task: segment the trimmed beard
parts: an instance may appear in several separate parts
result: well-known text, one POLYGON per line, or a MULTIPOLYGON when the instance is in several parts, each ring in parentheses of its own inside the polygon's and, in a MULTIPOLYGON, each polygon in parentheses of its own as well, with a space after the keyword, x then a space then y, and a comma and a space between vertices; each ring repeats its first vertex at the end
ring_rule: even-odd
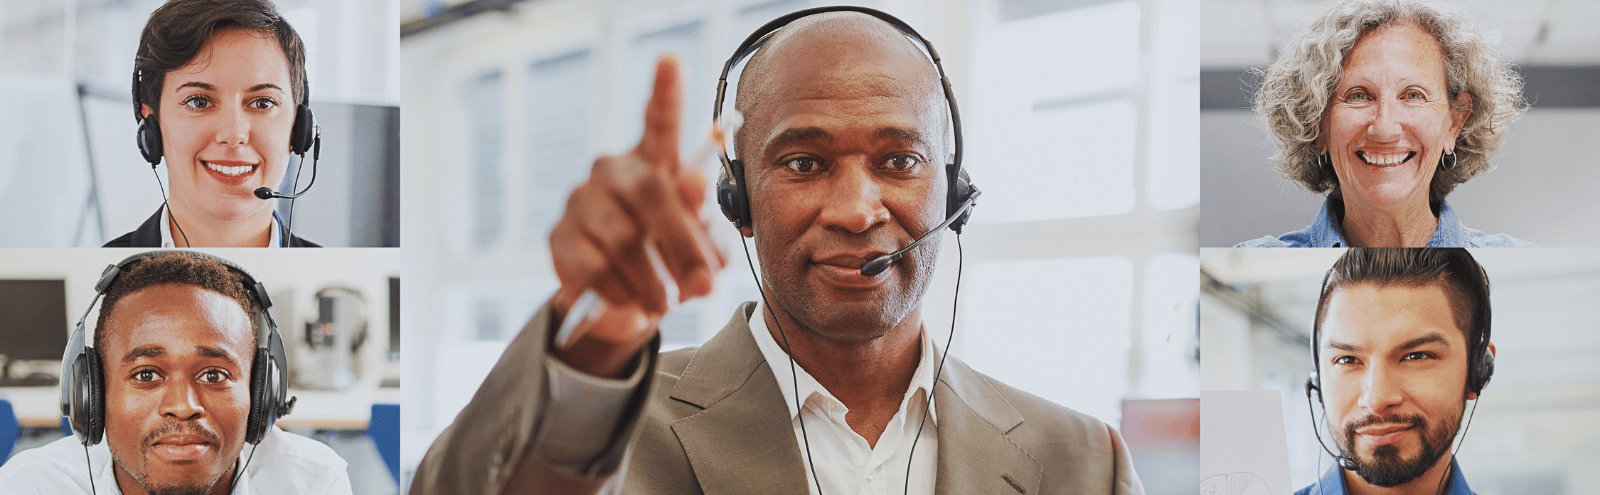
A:
POLYGON ((1441 457, 1449 451, 1460 425, 1465 407, 1464 403, 1456 414, 1446 416, 1448 422, 1431 427, 1426 419, 1419 415, 1392 415, 1382 416, 1370 415, 1346 424, 1344 429, 1342 453, 1356 460, 1358 465, 1355 473, 1364 481, 1375 486, 1389 488, 1408 483, 1423 475, 1438 462, 1441 457), (1358 428, 1380 423, 1413 425, 1420 433, 1420 452, 1413 458, 1403 458, 1395 445, 1382 445, 1374 448, 1371 456, 1364 458, 1358 453, 1352 452, 1358 428))

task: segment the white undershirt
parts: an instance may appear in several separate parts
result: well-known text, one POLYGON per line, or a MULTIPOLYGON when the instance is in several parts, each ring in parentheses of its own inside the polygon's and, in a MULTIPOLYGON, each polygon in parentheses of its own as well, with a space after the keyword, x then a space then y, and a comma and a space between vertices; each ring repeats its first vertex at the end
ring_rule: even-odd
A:
MULTIPOLYGON (((160 231, 163 248, 174 248, 175 244, 171 229, 171 223, 167 207, 163 205, 160 217, 160 231)), ((268 245, 259 247, 277 248, 282 246, 279 227, 275 214, 273 215, 270 227, 270 235, 268 245)))
POLYGON ((795 384, 788 356, 765 324, 765 306, 758 304, 749 326, 758 346, 776 378, 793 422, 793 430, 805 460, 806 443, 809 439, 812 462, 807 463, 807 480, 810 493, 817 494, 811 471, 814 466, 825 495, 874 494, 906 494, 908 462, 912 462, 909 493, 933 493, 936 478, 938 449, 935 407, 926 401, 927 391, 932 390, 937 352, 925 332, 921 332, 921 357, 898 413, 890 420, 874 447, 851 428, 845 420, 848 409, 803 368, 797 364, 799 395, 805 406, 803 413, 798 413, 795 402, 795 384), (927 422, 915 444, 915 455, 908 459, 923 414, 924 404, 928 404, 927 422), (805 429, 803 434, 800 426, 803 417, 805 429))

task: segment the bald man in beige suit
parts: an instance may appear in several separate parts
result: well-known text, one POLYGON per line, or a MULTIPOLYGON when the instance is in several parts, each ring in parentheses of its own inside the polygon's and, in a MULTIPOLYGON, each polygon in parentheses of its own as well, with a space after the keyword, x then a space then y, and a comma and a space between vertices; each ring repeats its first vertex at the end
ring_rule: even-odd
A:
POLYGON ((646 115, 645 136, 631 154, 597 159, 589 181, 574 191, 565 215, 552 232, 552 255, 563 286, 513 341, 467 406, 431 447, 413 482, 412 493, 592 493, 598 490, 632 494, 977 493, 1125 495, 1143 493, 1121 435, 1101 421, 999 383, 953 358, 941 362, 919 315, 941 242, 936 235, 880 274, 863 275, 865 261, 910 244, 946 219, 950 116, 937 70, 918 46, 887 21, 859 13, 833 12, 802 17, 773 34, 749 60, 739 84, 737 106, 748 122, 735 136, 750 210, 739 231, 754 240, 761 262, 763 302, 742 304, 722 331, 701 347, 657 355, 657 323, 673 302, 706 294, 725 260, 696 214, 704 199, 704 179, 678 163, 676 63, 664 59, 646 115), (586 290, 605 300, 602 313, 577 325, 573 337, 558 345, 554 335, 586 290))

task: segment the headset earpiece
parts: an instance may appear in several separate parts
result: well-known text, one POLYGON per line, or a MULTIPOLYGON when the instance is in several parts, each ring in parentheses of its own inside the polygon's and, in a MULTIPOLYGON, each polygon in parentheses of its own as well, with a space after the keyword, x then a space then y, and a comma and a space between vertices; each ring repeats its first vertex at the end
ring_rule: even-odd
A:
POLYGON ((1494 354, 1488 351, 1486 344, 1479 359, 1478 365, 1470 377, 1469 390, 1473 393, 1480 393, 1491 380, 1494 370, 1494 354))
MULTIPOLYGON (((946 164, 946 169, 948 184, 947 191, 946 218, 955 215, 961 207, 974 193, 969 174, 957 163, 946 164)), ((956 220, 951 223, 949 228, 960 235, 963 227, 970 218, 973 209, 969 208, 956 220)))
POLYGON ((97 445, 103 439, 103 410, 104 404, 103 373, 97 350, 85 344, 87 338, 81 321, 70 338, 63 357, 63 369, 61 377, 61 414, 67 418, 74 435, 83 446, 97 445))
POLYGON ((161 162, 164 154, 164 147, 156 114, 153 113, 144 117, 140 121, 136 136, 137 143, 143 157, 153 168, 161 162))
POLYGON ((721 172, 716 187, 718 204, 725 217, 737 228, 741 229, 750 225, 750 209, 747 192, 744 186, 744 169, 742 161, 734 159, 725 161, 725 166, 721 172))
POLYGON ((290 139, 290 151, 302 155, 311 150, 318 134, 313 113, 306 104, 301 103, 296 106, 295 120, 292 129, 290 139))

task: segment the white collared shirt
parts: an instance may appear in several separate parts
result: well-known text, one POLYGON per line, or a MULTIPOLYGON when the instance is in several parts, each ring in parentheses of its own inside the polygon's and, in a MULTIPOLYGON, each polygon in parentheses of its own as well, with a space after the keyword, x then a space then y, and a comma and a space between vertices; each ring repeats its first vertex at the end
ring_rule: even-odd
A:
POLYGON ((808 441, 812 461, 806 464, 809 492, 817 493, 816 483, 820 481, 823 494, 831 495, 907 493, 906 486, 909 470, 910 493, 933 493, 936 481, 938 449, 936 421, 937 411, 926 395, 934 386, 933 378, 938 354, 925 331, 921 333, 921 358, 897 414, 890 420, 874 447, 852 429, 846 421, 847 407, 797 364, 799 395, 805 407, 802 412, 795 404, 796 377, 791 372, 789 356, 769 331, 764 318, 765 306, 759 302, 749 325, 759 348, 772 370, 790 413, 794 432, 804 460, 808 441), (918 429, 925 403, 928 410, 926 425, 922 426, 919 440, 918 429), (915 454, 908 459, 914 442, 915 454))
MULTIPOLYGON (((170 218, 168 212, 167 207, 163 205, 160 218, 160 231, 163 248, 175 248, 175 243, 172 235, 170 218)), ((282 240, 280 236, 280 228, 274 213, 270 226, 269 243, 263 247, 273 248, 282 247, 282 240)))
MULTIPOLYGON (((259 446, 244 445, 239 463, 250 457, 245 469, 247 474, 234 486, 233 495, 347 495, 352 493, 346 462, 326 445, 311 439, 283 431, 273 425, 259 446)), ((75 437, 69 436, 40 447, 20 452, 0 467, 0 486, 6 494, 50 495, 69 494, 120 495, 108 446, 104 441, 85 450, 75 437)))

